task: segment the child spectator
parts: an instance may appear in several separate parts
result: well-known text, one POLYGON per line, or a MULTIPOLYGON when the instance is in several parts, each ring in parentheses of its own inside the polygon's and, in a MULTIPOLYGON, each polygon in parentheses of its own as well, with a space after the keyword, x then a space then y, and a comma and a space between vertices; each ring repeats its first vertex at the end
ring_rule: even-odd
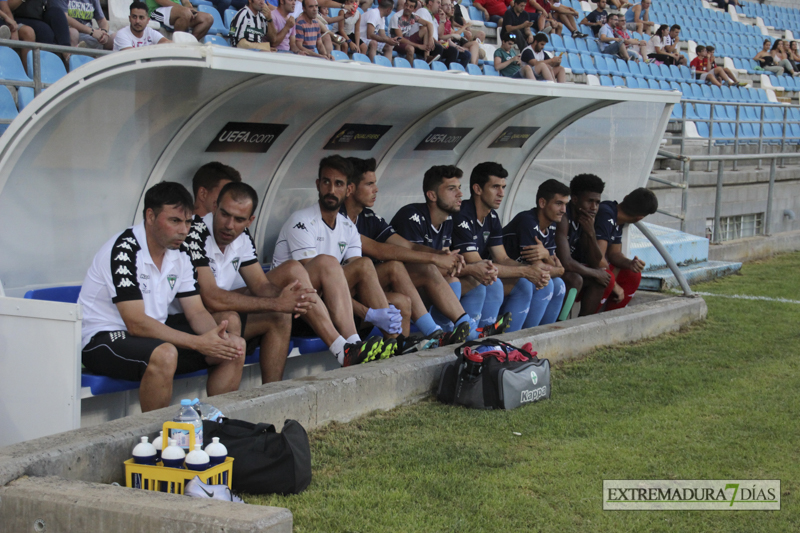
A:
POLYGON ((521 64, 521 58, 513 47, 517 36, 513 34, 504 34, 502 38, 501 47, 496 50, 494 54, 494 67, 502 76, 519 79, 524 78, 534 80, 536 79, 530 66, 526 64, 521 64))

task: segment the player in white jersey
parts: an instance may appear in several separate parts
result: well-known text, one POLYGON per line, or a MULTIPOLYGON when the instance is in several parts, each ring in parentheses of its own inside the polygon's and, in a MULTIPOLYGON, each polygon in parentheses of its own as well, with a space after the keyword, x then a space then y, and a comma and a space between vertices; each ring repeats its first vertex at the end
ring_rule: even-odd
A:
POLYGON ((190 231, 192 197, 181 184, 163 181, 149 189, 145 195, 144 221, 109 240, 96 255, 83 283, 79 299, 83 309, 82 340, 82 361, 90 372, 118 379, 140 381, 139 396, 142 412, 169 406, 172 395, 173 375, 209 368, 207 391, 209 396, 234 391, 239 386, 244 358, 245 343, 242 338, 226 330, 230 320, 237 321, 236 314, 221 315, 219 326, 203 305, 194 280, 195 272, 188 257, 178 249, 190 231), (171 324, 166 313, 175 298, 180 301, 187 319, 185 324, 171 324))
MULTIPOLYGON (((339 210, 345 198, 348 178, 353 172, 353 166, 346 158, 335 155, 324 158, 320 163, 316 184, 320 198, 316 204, 291 215, 280 231, 273 256, 273 265, 277 266, 290 259, 298 260, 305 266, 314 288, 320 291, 338 331, 349 336, 348 343, 358 339, 353 318, 354 313, 366 322, 374 325, 383 331, 387 339, 381 346, 380 358, 392 356, 396 347, 395 337, 408 327, 410 312, 406 315, 389 303, 382 289, 372 261, 361 256, 361 240, 356 228, 339 210)), ((410 310, 410 301, 404 296, 406 307, 410 310)), ((359 362, 367 362, 375 357, 370 356, 359 362)))

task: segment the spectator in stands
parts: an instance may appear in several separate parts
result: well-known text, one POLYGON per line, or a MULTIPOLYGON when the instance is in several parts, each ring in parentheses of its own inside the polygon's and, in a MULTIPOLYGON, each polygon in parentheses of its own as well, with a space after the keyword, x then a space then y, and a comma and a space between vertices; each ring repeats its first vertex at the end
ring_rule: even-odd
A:
POLYGON ((551 58, 548 53, 543 50, 548 41, 547 35, 543 33, 539 33, 535 35, 533 44, 527 47, 522 51, 521 58, 521 62, 530 66, 537 78, 546 81, 561 83, 565 83, 565 70, 561 63, 563 52, 557 56, 551 58))
POLYGON ((272 11, 273 19, 273 24, 277 33, 271 42, 272 48, 279 52, 289 53, 293 51, 292 44, 294 41, 296 31, 295 29, 296 21, 293 14, 296 4, 296 0, 279 0, 278 8, 272 11))
POLYGON ((295 54, 332 60, 331 49, 329 49, 327 44, 322 40, 322 27, 317 19, 319 7, 318 0, 301 0, 302 4, 303 12, 296 20, 295 31, 295 35, 290 38, 290 47, 295 54))
POLYGON ((376 270, 382 286, 386 291, 392 290, 408 297, 411 305, 411 318, 424 337, 404 335, 398 338, 397 354, 408 353, 434 345, 438 346, 440 338, 443 344, 462 342, 469 332, 469 318, 443 276, 457 275, 463 261, 456 252, 440 252, 419 244, 413 244, 396 233, 392 227, 370 209, 375 203, 378 191, 375 159, 347 158, 353 163, 354 173, 347 187, 347 197, 340 211, 355 224, 361 237, 363 255, 377 261, 376 270), (450 333, 446 334, 427 310, 431 303, 447 320, 459 325, 463 322, 467 323, 455 337, 450 333), (430 303, 425 304, 419 290, 430 303))
MULTIPOLYGON (((518 36, 513 33, 503 33, 502 38, 501 47, 495 50, 493 61, 495 68, 502 76, 519 79, 524 78, 533 80, 537 79, 532 68, 527 64, 521 64, 521 57, 514 48, 514 44, 518 36)), ((545 77, 541 74, 542 70, 550 68, 543 62, 538 62, 539 76, 541 80, 545 77)))
MULTIPOLYGON (((10 9, 11 15, 10 20, 14 21, 18 26, 29 26, 33 31, 36 42, 40 43, 67 46, 71 46, 69 27, 65 12, 59 9, 48 9, 47 0, 29 0, 25 1, 11 0, 0 0, 0 4, 10 9)), ((18 30, 23 41, 29 39, 30 32, 18 30)), ((6 18, 10 15, 6 12, 6 18)))
POLYGON ((464 28, 463 37, 469 41, 476 40, 480 44, 486 41, 486 37, 485 32, 479 29, 480 27, 473 24, 469 18, 468 8, 458 3, 458 0, 453 0, 453 17, 454 25, 459 28, 464 28))
POLYGON ((432 36, 432 24, 420 18, 415 12, 419 3, 415 0, 405 0, 403 9, 396 12, 390 17, 390 31, 393 37, 399 39, 399 52, 405 52, 406 58, 412 65, 416 55, 426 59, 428 52, 433 49, 432 36))
POLYGON ((540 15, 545 14, 550 20, 551 25, 556 33, 561 34, 561 27, 562 25, 568 28, 573 38, 585 38, 587 35, 579 31, 577 25, 578 12, 573 9, 559 2, 552 2, 549 0, 536 0, 536 8, 540 11, 540 15))
POLYGON ((625 14, 626 29, 636 32, 644 34, 652 35, 656 24, 650 20, 649 11, 653 0, 641 0, 641 2, 628 8, 625 14))
POLYGON ((720 79, 731 85, 739 84, 726 71, 727 70, 717 66, 709 56, 708 47, 699 44, 696 49, 697 57, 690 62, 690 67, 695 69, 696 73, 696 79, 709 83, 718 87, 722 86, 720 79))
POLYGON ((619 205, 614 201, 601 202, 595 220, 595 230, 596 238, 603 260, 601 267, 605 268, 612 267, 615 278, 615 283, 606 306, 606 311, 623 308, 627 305, 637 290, 641 280, 641 274, 646 264, 636 256, 630 259, 623 255, 621 242, 624 225, 638 222, 657 211, 658 205, 657 199, 653 192, 645 188, 639 188, 629 193, 619 205))
POLYGON ((617 25, 618 19, 618 14, 612 13, 607 16, 607 22, 599 31, 599 36, 598 45, 602 53, 620 57, 626 61, 630 60, 627 49, 623 38, 614 36, 614 29, 617 25))
POLYGON ((449 46, 456 46, 462 49, 469 54, 471 63, 477 65, 482 51, 478 42, 474 40, 468 40, 463 35, 465 27, 460 28, 454 25, 453 14, 453 0, 441 0, 441 10, 439 30, 440 38, 445 42, 450 42, 449 46))
POLYGON ((531 19, 536 25, 538 32, 542 32, 555 33, 561 36, 563 25, 559 22, 557 17, 558 13, 552 13, 552 6, 549 0, 528 0, 525 9, 527 13, 536 14, 536 17, 531 16, 531 19))
POLYGON ((557 222, 555 235, 556 253, 565 271, 563 277, 566 287, 567 294, 565 306, 579 294, 581 295, 580 317, 596 313, 601 303, 609 297, 614 286, 614 278, 612 270, 601 267, 603 256, 597 243, 594 225, 605 183, 594 174, 581 174, 574 177, 570 183, 570 201, 566 207, 565 216, 557 222))
POLYGON ((427 45, 429 56, 435 58, 440 57, 447 66, 452 62, 457 62, 466 68, 471 59, 471 54, 463 48, 458 46, 449 46, 445 48, 440 41, 439 35, 438 24, 435 19, 438 15, 441 4, 441 0, 425 0, 425 5, 419 8, 416 12, 420 19, 425 21, 431 24, 432 36, 427 45))
POLYGON ((717 6, 718 7, 726 12, 728 11, 728 6, 731 5, 736 6, 740 6, 738 0, 713 0, 714 2, 717 6))
POLYGON ((385 18, 392 12, 393 4, 393 0, 378 0, 378 7, 371 8, 365 12, 361 18, 360 25, 360 32, 362 40, 361 47, 361 51, 369 56, 370 60, 374 62, 375 54, 379 52, 390 60, 392 59, 392 53, 395 47, 399 45, 399 39, 386 35, 385 28, 385 18))
POLYGON ((117 379, 141 382, 139 393, 141 409, 145 412, 169 406, 172 395, 173 375, 208 369, 207 394, 211 396, 236 390, 239 385, 244 360, 245 340, 226 329, 239 320, 235 313, 221 313, 219 325, 204 306, 195 281, 195 270, 188 255, 178 250, 190 231, 192 197, 181 184, 161 181, 146 192, 144 202, 144 221, 114 236, 102 246, 92 262, 82 286, 78 301, 82 307, 82 361, 89 372, 117 379), (183 308, 183 319, 177 315, 168 318, 168 307, 176 299, 183 308))
POLYGON ((625 0, 609 0, 609 3, 614 7, 611 9, 621 10, 625 8, 630 8, 631 4, 625 0))
MULTIPOLYGON (((452 244, 453 216, 460 210, 462 194, 460 188, 460 179, 463 174, 459 168, 451 165, 437 165, 426 170, 423 180, 424 203, 409 204, 399 209, 390 224, 399 235, 415 245, 425 246, 441 252, 449 252, 452 244)), ((463 294, 460 278, 466 276, 473 276, 486 283, 490 283, 496 280, 496 271, 488 260, 477 264, 463 267, 455 276, 448 276, 447 281, 469 317, 469 322, 462 316, 454 330, 454 334, 462 335, 466 332, 473 338, 477 336, 477 326, 485 298, 486 290, 484 285, 478 285, 468 293, 463 294)), ((433 314, 436 322, 443 326, 452 319, 438 312, 433 314)))
POLYGON ((538 18, 538 14, 530 14, 524 10, 527 0, 513 0, 513 2, 504 15, 502 23, 501 40, 501 45, 510 34, 515 36, 514 43, 520 51, 529 45, 533 43, 533 33, 531 29, 535 22, 530 15, 533 15, 538 18))
POLYGON ((346 0, 340 13, 344 14, 344 18, 337 23, 338 27, 338 32, 341 37, 345 39, 346 50, 349 54, 360 52, 361 37, 360 32, 360 16, 356 0, 346 0))
POLYGON ((762 46, 762 50, 755 55, 753 59, 759 62, 761 69, 774 73, 779 76, 784 74, 784 69, 782 66, 776 65, 770 49, 771 44, 772 44, 770 39, 765 39, 762 46))
POLYGON ((234 47, 270 51, 270 44, 277 34, 274 27, 272 18, 267 18, 264 14, 264 0, 248 0, 247 5, 240 9, 232 19, 230 30, 230 44, 234 47))
POLYGON ((113 50, 114 34, 108 35, 109 24, 101 7, 99 0, 53 0, 50 4, 54 9, 58 9, 65 12, 69 27, 71 45, 98 49, 113 50), (92 20, 97 20, 98 29, 93 29, 92 20))
POLYGON ((498 26, 503 22, 503 18, 507 10, 511 4, 511 0, 474 0, 473 5, 476 9, 482 13, 485 20, 486 21, 498 24, 498 26))
POLYGON ((638 62, 644 57, 645 58, 647 42, 642 40, 632 38, 625 28, 625 22, 622 16, 616 16, 616 25, 614 28, 614 36, 622 39, 622 42, 627 49, 628 56, 638 62))
POLYGON ((522 327, 526 328, 553 323, 557 320, 566 296, 565 284, 563 280, 564 269, 556 254, 556 224, 563 219, 570 191, 567 186, 553 179, 548 179, 539 186, 536 196, 536 208, 518 213, 503 229, 503 244, 509 256, 521 263, 533 266, 539 265, 543 272, 541 283, 534 282, 535 287, 530 304, 530 309, 522 327))
POLYGON ((146 0, 150 18, 160 23, 170 31, 190 32, 198 41, 202 41, 213 23, 213 15, 200 12, 192 6, 189 0, 146 0), (186 5, 181 3, 185 1, 186 5))
POLYGON ((797 66, 800 65, 800 51, 798 51, 798 45, 797 41, 792 41, 789 46, 789 50, 787 52, 789 61, 792 63, 793 68, 795 72, 800 71, 800 68, 797 66))
POLYGON ((669 27, 666 25, 661 25, 652 37, 648 40, 646 48, 647 56, 648 58, 663 62, 668 65, 677 65, 682 57, 678 52, 671 53, 666 50, 664 46, 664 41, 668 34, 669 27))
POLYGON ((722 66, 717 65, 714 54, 715 48, 709 45, 710 46, 706 46, 706 51, 708 55, 708 60, 711 70, 717 79, 722 79, 730 85, 736 85, 744 87, 748 83, 738 81, 731 70, 722 66))
POLYGON ((320 199, 310 207, 297 211, 290 216, 280 231, 273 255, 273 269, 292 259, 301 262, 306 269, 313 287, 320 292, 336 328, 343 335, 330 348, 343 366, 365 363, 378 357, 385 358, 393 355, 397 343, 393 338, 385 342, 378 336, 362 341, 357 333, 354 320, 354 305, 358 306, 356 312, 366 323, 370 323, 392 336, 401 333, 403 318, 399 310, 387 302, 372 261, 361 256, 361 239, 355 225, 339 212, 347 191, 347 181, 353 172, 352 164, 342 156, 335 155, 321 159, 316 184, 320 199), (351 290, 357 300, 352 299, 351 290))
POLYGON ((606 0, 597 0, 596 9, 587 14, 581 22, 581 24, 589 27, 593 33, 595 37, 598 37, 600 29, 607 23, 608 13, 606 9, 607 4, 606 0))
POLYGON ((467 294, 480 283, 485 286, 485 295, 478 328, 479 336, 486 337, 539 325, 549 301, 560 310, 560 300, 553 297, 553 288, 548 281, 552 270, 545 267, 541 259, 528 264, 515 261, 507 252, 504 246, 504 229, 497 211, 504 197, 508 173, 499 163, 485 162, 475 166, 470 177, 471 198, 463 203, 459 212, 454 215, 453 248, 463 255, 468 268, 478 268, 471 276, 461 276, 462 290, 467 294))
POLYGON ((785 47, 785 40, 777 39, 773 44, 770 52, 775 64, 781 67, 783 67, 786 73, 793 76, 797 75, 792 64, 789 60, 789 56, 785 47))
POLYGON ((664 51, 670 54, 677 55, 677 65, 687 65, 687 58, 680 53, 680 43, 679 39, 681 28, 679 25, 675 24, 670 27, 669 33, 663 38, 664 51))
MULTIPOLYGON (((17 23, 9 6, 8 0, 0 0, 0 34, 0 38, 5 38, 30 42, 36 42, 36 36, 34 30, 29 26, 24 26, 17 23), (8 35, 6 36, 6 32, 1 28, 6 28, 8 35)), ((20 50, 20 54, 24 62, 24 57, 27 52, 20 50)))
POLYGON ((116 32, 113 47, 114 51, 124 50, 158 44, 162 44, 172 42, 159 32, 149 27, 148 24, 150 19, 147 13, 147 5, 143 2, 139 0, 134 0, 130 6, 129 26, 123 28, 116 32))

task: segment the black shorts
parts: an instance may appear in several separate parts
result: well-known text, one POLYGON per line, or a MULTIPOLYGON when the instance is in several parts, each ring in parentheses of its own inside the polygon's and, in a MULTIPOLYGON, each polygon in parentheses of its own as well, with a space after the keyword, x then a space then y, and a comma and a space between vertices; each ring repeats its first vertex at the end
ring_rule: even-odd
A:
MULTIPOLYGON (((141 381, 147 367, 152 352, 167 341, 157 339, 131 336, 127 331, 98 332, 82 350, 82 361, 88 371, 95 374, 130 381, 141 381)), ((178 348, 178 362, 175 375, 184 374, 210 368, 204 355, 194 350, 178 348)), ((169 316, 165 324, 174 329, 190 334, 195 334, 183 314, 169 316)))

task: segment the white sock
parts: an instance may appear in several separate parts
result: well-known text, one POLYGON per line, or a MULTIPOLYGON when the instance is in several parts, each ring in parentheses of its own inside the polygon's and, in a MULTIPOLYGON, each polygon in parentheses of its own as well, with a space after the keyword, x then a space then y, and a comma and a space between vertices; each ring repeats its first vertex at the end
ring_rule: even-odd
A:
POLYGON ((348 340, 345 341, 349 344, 351 344, 361 342, 362 339, 357 335, 359 334, 355 334, 346 339, 348 340))
POLYGON ((344 358, 344 349, 346 342, 342 336, 338 336, 332 343, 329 347, 329 351, 336 357, 340 364, 343 364, 344 358))

